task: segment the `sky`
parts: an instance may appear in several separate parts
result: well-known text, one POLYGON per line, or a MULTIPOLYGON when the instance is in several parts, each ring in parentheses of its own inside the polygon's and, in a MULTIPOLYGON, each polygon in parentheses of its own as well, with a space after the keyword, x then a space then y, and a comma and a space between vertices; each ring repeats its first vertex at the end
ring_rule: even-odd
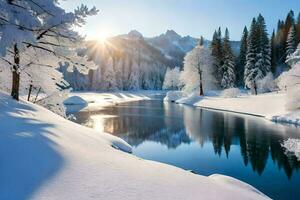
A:
POLYGON ((300 0, 69 0, 61 2, 62 7, 68 11, 72 11, 79 5, 84 4, 90 7, 95 6, 99 11, 98 15, 89 18, 86 25, 78 30, 89 39, 103 39, 103 38, 127 33, 132 30, 137 30, 142 33, 145 37, 151 37, 159 35, 169 30, 174 30, 179 34, 184 36, 189 35, 195 37, 203 36, 207 39, 211 39, 213 34, 214 30, 221 26, 223 30, 228 27, 230 34, 232 40, 240 40, 243 28, 246 24, 249 28, 252 18, 261 13, 265 18, 269 34, 276 27, 278 19, 285 19, 288 12, 293 9, 297 18, 300 8, 300 0))

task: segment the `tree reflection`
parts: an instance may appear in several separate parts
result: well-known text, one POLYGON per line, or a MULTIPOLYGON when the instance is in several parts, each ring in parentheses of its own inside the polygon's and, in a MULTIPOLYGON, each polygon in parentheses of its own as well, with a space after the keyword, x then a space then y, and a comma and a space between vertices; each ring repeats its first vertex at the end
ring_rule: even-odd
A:
POLYGON ((262 175, 266 166, 269 156, 271 156, 273 162, 277 164, 279 170, 283 168, 288 178, 292 177, 293 170, 299 170, 300 163, 294 155, 288 154, 285 153, 285 149, 281 146, 281 142, 288 137, 300 137, 295 132, 294 127, 279 125, 252 117, 248 117, 224 113, 225 112, 214 112, 203 110, 187 108, 186 112, 184 112, 184 120, 187 133, 190 137, 202 144, 205 140, 209 139, 213 146, 215 154, 221 156, 223 149, 227 157, 229 157, 231 145, 236 142, 240 147, 240 151, 245 167, 250 162, 252 168, 257 174, 262 175))
POLYGON ((300 169, 300 163, 294 155, 284 153, 285 149, 281 146, 281 142, 288 137, 299 138, 297 130, 293 127, 285 126, 272 123, 258 118, 204 110, 186 106, 179 106, 175 104, 164 104, 159 101, 155 102, 146 101, 137 103, 117 106, 105 109, 97 113, 79 114, 80 124, 88 124, 95 123, 90 115, 112 115, 117 117, 105 119, 103 126, 105 131, 121 137, 131 145, 136 147, 146 141, 152 141, 167 146, 168 148, 175 149, 182 144, 188 144, 195 142, 202 146, 207 143, 212 145, 216 155, 220 156, 224 153, 229 160, 232 145, 239 146, 242 159, 245 166, 250 165, 253 171, 260 175, 264 174, 263 173, 270 158, 279 170, 283 169, 287 177, 291 178, 294 171, 300 169))

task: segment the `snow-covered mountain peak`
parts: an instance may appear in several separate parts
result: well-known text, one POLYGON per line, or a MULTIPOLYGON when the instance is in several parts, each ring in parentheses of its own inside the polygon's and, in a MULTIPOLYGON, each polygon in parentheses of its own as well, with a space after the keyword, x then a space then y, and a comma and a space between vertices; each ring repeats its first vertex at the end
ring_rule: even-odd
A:
POLYGON ((131 31, 127 34, 129 38, 136 39, 142 39, 143 37, 143 35, 139 32, 137 30, 133 30, 131 31))
POLYGON ((175 39, 179 39, 182 37, 180 35, 173 30, 167 30, 165 34, 165 36, 173 40, 175 39))

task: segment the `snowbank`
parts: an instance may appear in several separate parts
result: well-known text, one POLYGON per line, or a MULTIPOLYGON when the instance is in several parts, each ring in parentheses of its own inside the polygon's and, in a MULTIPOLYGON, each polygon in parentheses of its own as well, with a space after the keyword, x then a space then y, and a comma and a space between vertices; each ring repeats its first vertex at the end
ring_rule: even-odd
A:
POLYGON ((174 102, 184 97, 185 96, 183 92, 181 91, 169 91, 168 93, 167 91, 166 98, 165 96, 164 101, 170 102, 174 102))
POLYGON ((291 138, 287 140, 281 145, 286 149, 287 153, 291 153, 295 154, 295 155, 298 159, 300 162, 300 139, 291 139, 291 138))
POLYGON ((0 120, 1 124, 0 145, 1 168, 0 173, 0 199, 40 199, 44 200, 51 199, 111 199, 142 199, 146 200, 165 199, 250 199, 255 200, 268 198, 252 187, 235 179, 217 175, 209 177, 197 175, 172 166, 155 162, 144 160, 122 151, 130 152, 131 148, 127 143, 120 139, 104 133, 100 133, 67 120, 39 106, 22 101, 16 102, 6 95, 0 92, 0 120), (116 148, 123 150, 119 152, 116 148))
POLYGON ((105 106, 110 106, 126 102, 155 99, 159 96, 165 95, 165 92, 161 91, 160 91, 137 90, 139 91, 131 91, 109 92, 72 92, 67 100, 64 102, 67 108, 67 113, 72 113, 80 111, 94 111, 100 109, 101 109, 105 106))
POLYGON ((278 116, 283 115, 288 113, 285 107, 285 100, 286 94, 273 92, 274 93, 269 93, 257 95, 258 96, 252 95, 247 95, 242 93, 238 96, 234 98, 231 98, 219 96, 208 96, 202 97, 195 95, 190 95, 189 97, 176 100, 176 103, 185 104, 209 109, 213 109, 223 111, 234 112, 236 113, 247 114, 264 117, 270 119, 274 116, 278 116))
POLYGON ((237 98, 207 97, 201 101, 194 104, 196 106, 221 110, 230 111, 238 113, 248 114, 265 117, 269 119, 273 116, 278 115, 284 114, 287 112, 285 108, 285 94, 279 93, 266 93, 268 94, 263 94, 255 96, 256 95, 248 95, 240 96, 237 98))
POLYGON ((197 102, 198 102, 204 98, 202 97, 197 94, 194 93, 186 97, 184 97, 182 98, 177 100, 176 103, 188 105, 193 105, 197 102))
POLYGON ((272 121, 283 123, 293 124, 300 125, 300 111, 296 111, 294 112, 293 112, 286 114, 278 116, 274 116, 272 117, 272 121))
MULTIPOLYGON (((300 111, 289 112, 286 108, 286 93, 281 93, 275 92, 256 95, 249 95, 242 92, 237 96, 231 98, 221 92, 218 96, 214 95, 202 97, 196 94, 193 94, 186 97, 176 98, 174 98, 176 103, 189 105, 203 108, 236 113, 252 115, 257 116, 264 117, 275 122, 283 123, 287 123, 291 124, 300 125, 300 111)), ((238 91, 229 91, 235 93, 238 91)))

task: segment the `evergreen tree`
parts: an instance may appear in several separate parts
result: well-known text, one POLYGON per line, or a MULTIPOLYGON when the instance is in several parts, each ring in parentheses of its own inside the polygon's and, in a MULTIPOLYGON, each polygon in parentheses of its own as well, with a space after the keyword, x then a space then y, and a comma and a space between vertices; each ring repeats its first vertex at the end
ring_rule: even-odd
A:
POLYGON ((200 38, 199 44, 200 46, 204 46, 204 39, 202 35, 200 38))
POLYGON ((288 32, 290 29, 295 23, 294 12, 291 10, 288 14, 285 21, 285 26, 286 36, 287 38, 288 32))
POLYGON ((271 40, 271 70, 274 75, 276 72, 276 65, 278 58, 277 59, 277 54, 276 41, 275 30, 273 30, 271 40))
POLYGON ((241 41, 240 50, 240 54, 238 59, 237 74, 237 84, 238 86, 242 86, 244 85, 244 81, 243 79, 244 75, 244 71, 246 63, 247 46, 248 38, 248 30, 246 26, 245 26, 242 37, 241 41))
MULTIPOLYGON (((222 78, 223 73, 222 69, 223 61, 223 52, 222 41, 222 37, 221 28, 219 27, 218 31, 215 31, 213 37, 211 44, 211 49, 212 55, 214 59, 214 68, 213 72, 216 79, 217 80, 221 80, 222 78)), ((221 84, 221 82, 219 81, 218 84, 221 84)))
POLYGON ((284 57, 285 51, 285 45, 286 41, 284 37, 285 33, 285 26, 283 21, 279 20, 278 23, 278 25, 277 32, 275 36, 275 40, 276 58, 276 65, 280 65, 285 63, 285 55, 284 57))
POLYGON ((262 15, 257 16, 257 20, 254 18, 251 25, 250 33, 248 39, 248 46, 247 55, 246 59, 247 61, 245 69, 245 74, 244 78, 246 86, 254 90, 255 94, 257 94, 257 82, 266 76, 270 72, 271 68, 271 48, 267 33, 264 19, 262 15))
POLYGON ((258 41, 257 48, 257 57, 256 66, 259 67, 263 74, 263 76, 265 76, 270 72, 271 68, 271 51, 270 42, 268 37, 268 33, 267 33, 265 21, 262 15, 260 13, 257 19, 257 32, 258 36, 257 43, 258 41))
POLYGON ((287 43, 288 37, 291 27, 295 25, 294 12, 291 10, 288 14, 287 16, 284 24, 283 39, 284 53, 282 56, 283 56, 282 62, 284 62, 285 64, 286 58, 288 56, 287 47, 287 43))
POLYGON ((257 93, 257 84, 256 82, 258 78, 262 78, 262 74, 259 69, 259 68, 256 67, 256 51, 257 33, 256 34, 257 27, 257 23, 255 18, 253 18, 249 34, 248 39, 248 46, 247 50, 246 63, 244 75, 245 86, 249 88, 254 89, 256 95, 257 93))
POLYGON ((300 13, 299 13, 297 18, 296 27, 296 41, 298 45, 300 42, 300 13))
POLYGON ((290 29, 288 35, 286 43, 286 53, 287 57, 288 57, 295 52, 297 46, 296 39, 296 34, 295 27, 293 24, 290 29))
POLYGON ((223 63, 222 68, 223 74, 221 84, 222 88, 226 89, 227 88, 231 88, 235 86, 236 77, 235 72, 235 67, 234 56, 232 52, 231 45, 230 46, 229 32, 227 28, 226 27, 225 34, 223 41, 223 45, 224 61, 224 65, 223 63))

